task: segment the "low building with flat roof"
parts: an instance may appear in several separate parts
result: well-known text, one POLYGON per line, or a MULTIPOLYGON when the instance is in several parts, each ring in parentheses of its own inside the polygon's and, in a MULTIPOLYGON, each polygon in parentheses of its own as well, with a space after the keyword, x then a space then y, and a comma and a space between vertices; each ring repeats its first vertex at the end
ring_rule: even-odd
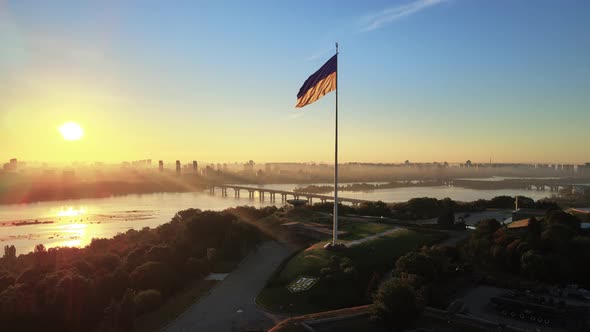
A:
POLYGON ((517 221, 534 217, 537 219, 543 218, 546 216, 547 210, 538 209, 526 208, 519 208, 512 212, 512 219, 513 221, 517 221))

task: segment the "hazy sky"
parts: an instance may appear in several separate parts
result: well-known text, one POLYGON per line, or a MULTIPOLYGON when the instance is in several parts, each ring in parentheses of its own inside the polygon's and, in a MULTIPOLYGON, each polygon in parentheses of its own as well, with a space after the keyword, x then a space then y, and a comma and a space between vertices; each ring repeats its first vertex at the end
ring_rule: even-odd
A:
POLYGON ((143 159, 230 161, 329 161, 333 160, 334 93, 303 109, 295 109, 296 95, 304 80, 333 54, 335 40, 340 43, 339 69, 340 159, 344 161, 391 162, 406 161, 455 161, 538 162, 590 162, 590 1, 549 0, 279 1, 0 1, 0 160, 16 157, 26 160, 69 161, 113 161, 143 159), (76 121, 86 130, 81 141, 65 142, 56 129, 66 121, 76 121))

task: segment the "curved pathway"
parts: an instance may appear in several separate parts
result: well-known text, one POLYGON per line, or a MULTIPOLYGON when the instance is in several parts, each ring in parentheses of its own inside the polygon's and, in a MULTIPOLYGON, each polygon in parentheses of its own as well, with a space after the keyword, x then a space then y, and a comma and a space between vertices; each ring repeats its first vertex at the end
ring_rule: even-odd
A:
POLYGON ((403 229, 403 228, 396 227, 386 231, 372 235, 356 240, 350 241, 346 243, 346 246, 350 247, 354 246, 371 241, 384 236, 397 232, 403 229))
POLYGON ((162 329, 162 331, 176 332, 181 331, 220 331, 266 330, 285 317, 272 315, 257 308, 255 298, 264 286, 267 280, 280 264, 284 260, 293 252, 287 245, 274 241, 268 241, 258 247, 256 251, 251 253, 220 283, 210 291, 210 293, 193 305, 177 319, 162 329))

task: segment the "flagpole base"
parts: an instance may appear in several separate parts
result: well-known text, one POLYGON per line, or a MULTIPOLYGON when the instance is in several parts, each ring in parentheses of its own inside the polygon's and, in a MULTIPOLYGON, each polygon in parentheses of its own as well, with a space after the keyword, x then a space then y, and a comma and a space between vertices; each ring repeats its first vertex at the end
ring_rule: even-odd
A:
POLYGON ((343 250, 347 248, 345 244, 343 243, 338 242, 334 244, 334 242, 330 242, 324 245, 324 249, 334 251, 343 250))

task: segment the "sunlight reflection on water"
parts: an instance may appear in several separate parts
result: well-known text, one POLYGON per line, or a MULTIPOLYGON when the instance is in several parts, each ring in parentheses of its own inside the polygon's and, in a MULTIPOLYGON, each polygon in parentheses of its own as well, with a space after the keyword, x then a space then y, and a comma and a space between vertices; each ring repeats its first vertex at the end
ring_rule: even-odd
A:
POLYGON ((61 208, 56 214, 56 216, 61 217, 74 217, 86 214, 87 210, 85 207, 81 207, 75 208, 71 206, 67 208, 61 208))

